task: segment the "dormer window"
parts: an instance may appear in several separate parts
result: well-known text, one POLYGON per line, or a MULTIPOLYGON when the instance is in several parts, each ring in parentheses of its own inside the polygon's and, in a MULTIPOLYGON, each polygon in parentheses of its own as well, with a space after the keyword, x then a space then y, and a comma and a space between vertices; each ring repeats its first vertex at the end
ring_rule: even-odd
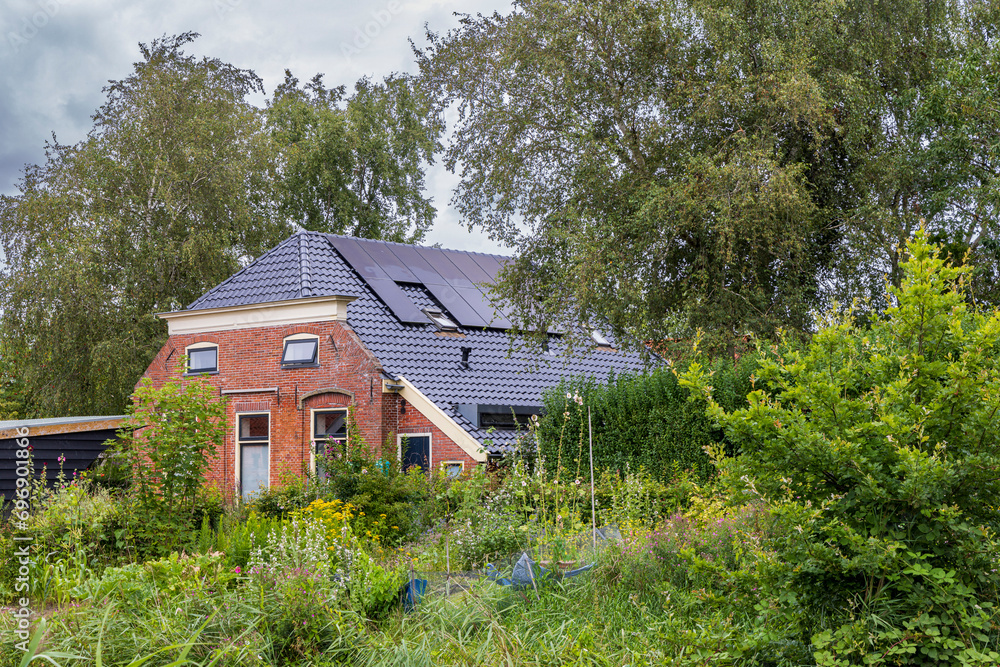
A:
POLYGON ((310 367, 318 365, 318 344, 319 340, 317 336, 299 334, 285 338, 281 364, 282 368, 310 367))
POLYGON ((457 331, 458 325, 439 309, 433 308, 424 308, 423 312, 440 331, 457 331))
POLYGON ((218 345, 212 344, 198 343, 187 348, 185 352, 187 357, 187 374, 191 374, 218 373, 218 345))
POLYGON ((608 348, 612 347, 611 343, 606 337, 602 335, 600 331, 594 330, 591 335, 592 339, 596 344, 597 346, 602 347, 608 348))

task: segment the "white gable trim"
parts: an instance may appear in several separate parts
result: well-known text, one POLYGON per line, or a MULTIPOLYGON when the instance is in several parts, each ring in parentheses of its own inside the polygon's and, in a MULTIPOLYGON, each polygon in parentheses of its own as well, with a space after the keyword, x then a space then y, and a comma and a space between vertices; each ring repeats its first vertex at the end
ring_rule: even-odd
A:
POLYGON ((347 305, 358 297, 343 295, 336 296, 312 297, 282 301, 226 307, 158 313, 157 317, 167 322, 169 335, 196 333, 331 321, 347 321, 347 305))
POLYGON ((399 383, 404 386, 398 392, 402 397, 448 437, 457 444, 474 460, 481 463, 487 461, 487 454, 483 446, 404 377, 399 375, 399 383))

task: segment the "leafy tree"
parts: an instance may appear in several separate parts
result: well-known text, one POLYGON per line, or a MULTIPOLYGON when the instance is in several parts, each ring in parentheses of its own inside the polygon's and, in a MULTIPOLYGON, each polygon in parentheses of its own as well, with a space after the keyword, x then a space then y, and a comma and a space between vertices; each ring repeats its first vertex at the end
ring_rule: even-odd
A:
POLYGON ((275 141, 281 148, 281 175, 276 196, 282 215, 310 230, 405 242, 419 242, 433 221, 435 210, 424 192, 425 165, 432 162, 442 127, 438 113, 406 76, 391 76, 378 85, 365 78, 356 83, 354 94, 345 98, 345 87, 326 88, 319 74, 302 87, 287 69, 284 82, 276 89, 267 111, 268 123, 275 141))
POLYGON ((1000 453, 997 418, 1000 413, 1000 312, 984 313, 968 308, 964 291, 969 267, 947 265, 921 231, 908 246, 901 285, 887 290, 893 306, 867 329, 857 325, 851 313, 827 319, 805 349, 780 345, 761 359, 757 382, 762 386, 749 394, 749 407, 727 411, 715 401, 708 373, 694 363, 683 380, 708 398, 708 413, 743 451, 741 456, 720 463, 730 481, 772 504, 785 529, 777 547, 787 566, 779 582, 778 596, 794 626, 813 636, 820 664, 855 664, 886 661, 895 664, 995 664, 1000 655, 991 620, 1000 585, 996 568, 1000 453))
POLYGON ((108 98, 94 115, 94 127, 85 140, 74 146, 48 144, 45 164, 26 167, 17 195, 0 200, 0 231, 5 259, 2 300, 4 338, 23 353, 13 362, 43 415, 122 412, 134 384, 163 342, 167 331, 153 313, 179 309, 284 237, 291 230, 275 216, 270 195, 275 150, 263 127, 263 115, 245 100, 251 92, 264 92, 256 74, 213 59, 186 55, 182 49, 198 35, 187 33, 139 45, 143 56, 131 75, 104 88, 108 98))
POLYGON ((520 256, 506 273, 501 295, 516 306, 522 329, 545 331, 542 321, 605 323, 625 340, 663 339, 699 325, 735 337, 750 331, 770 332, 778 322, 804 328, 815 289, 815 275, 833 238, 825 227, 809 165, 821 161, 817 137, 828 122, 827 103, 808 71, 809 53, 798 40, 777 40, 778 25, 761 25, 750 34, 750 24, 685 2, 554 2, 522 0, 509 16, 465 17, 460 28, 444 36, 432 34, 420 60, 422 76, 446 103, 457 103, 458 123, 445 162, 463 175, 453 201, 469 223, 518 246, 520 256), (767 52, 749 42, 774 35, 767 52))
POLYGON ((844 254, 839 274, 847 293, 881 295, 883 274, 899 287, 904 245, 921 224, 955 250, 972 252, 983 271, 992 271, 997 265, 995 254, 978 250, 998 237, 997 197, 1000 173, 998 145, 997 66, 1000 62, 995 26, 1000 18, 1000 7, 996 3, 955 0, 898 0, 876 3, 846 3, 837 10, 839 29, 822 42, 816 58, 825 65, 824 84, 836 109, 836 127, 851 163, 841 182, 857 197, 841 218, 845 233, 844 254))
POLYGON ((19 376, 16 361, 18 352, 5 342, 0 339, 0 420, 26 419, 34 417, 35 410, 25 384, 19 376))
POLYGON ((500 295, 513 305, 522 328, 545 332, 547 323, 607 325, 626 342, 670 338, 702 326, 710 337, 737 339, 746 333, 771 334, 780 326, 806 332, 811 326, 810 309, 837 295, 878 295, 883 273, 899 285, 900 247, 924 217, 929 228, 974 248, 995 236, 997 151, 995 124, 996 4, 947 0, 887 0, 871 3, 753 2, 690 0, 578 1, 518 0, 509 15, 464 17, 459 28, 444 35, 428 34, 429 46, 419 54, 423 82, 457 112, 457 124, 446 152, 446 164, 462 176, 453 201, 469 223, 518 246, 518 259, 505 274, 500 295))

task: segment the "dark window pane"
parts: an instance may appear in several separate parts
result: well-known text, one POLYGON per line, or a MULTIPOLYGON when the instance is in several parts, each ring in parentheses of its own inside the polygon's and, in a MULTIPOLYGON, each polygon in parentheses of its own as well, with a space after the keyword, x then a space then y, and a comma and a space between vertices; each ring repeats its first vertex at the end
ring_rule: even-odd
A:
POLYGON ((247 415, 239 417, 239 434, 241 440, 267 440, 269 433, 269 415, 247 415))
POLYGON ((346 411, 324 411, 315 413, 315 435, 317 439, 322 437, 339 438, 346 438, 346 411))
POLYGON ((290 365, 307 364, 311 364, 316 363, 318 343, 317 339, 305 339, 301 340, 293 340, 285 342, 285 347, 282 359, 282 364, 290 365))
POLYGON ((188 372, 192 373, 209 372, 215 372, 217 369, 217 347, 208 348, 192 349, 188 351, 189 363, 188 372))

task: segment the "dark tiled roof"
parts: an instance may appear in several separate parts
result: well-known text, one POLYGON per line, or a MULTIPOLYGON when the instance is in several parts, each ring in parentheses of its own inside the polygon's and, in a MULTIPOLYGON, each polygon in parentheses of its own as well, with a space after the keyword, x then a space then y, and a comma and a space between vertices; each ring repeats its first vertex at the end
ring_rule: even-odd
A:
MULTIPOLYGON (((455 404, 479 404, 513 406, 540 406, 542 393, 565 377, 583 375, 604 379, 609 373, 641 369, 644 364, 637 354, 597 349, 565 356, 558 340, 551 345, 552 354, 518 351, 505 330, 459 327, 460 336, 440 334, 432 324, 408 324, 401 322, 336 250, 333 243, 339 238, 312 232, 299 232, 194 302, 188 309, 201 309, 318 296, 349 295, 358 297, 348 305, 348 322, 368 348, 377 356, 388 374, 405 377, 480 442, 490 441, 488 448, 492 453, 501 453, 514 443, 517 432, 497 431, 488 435, 459 414, 455 404), (471 347, 468 369, 461 364, 461 347, 471 347)), ((424 286, 400 283, 400 288, 417 308, 441 306, 424 286)), ((365 247, 400 245, 357 239, 365 247)), ((506 258, 485 255, 500 263, 506 258)))

